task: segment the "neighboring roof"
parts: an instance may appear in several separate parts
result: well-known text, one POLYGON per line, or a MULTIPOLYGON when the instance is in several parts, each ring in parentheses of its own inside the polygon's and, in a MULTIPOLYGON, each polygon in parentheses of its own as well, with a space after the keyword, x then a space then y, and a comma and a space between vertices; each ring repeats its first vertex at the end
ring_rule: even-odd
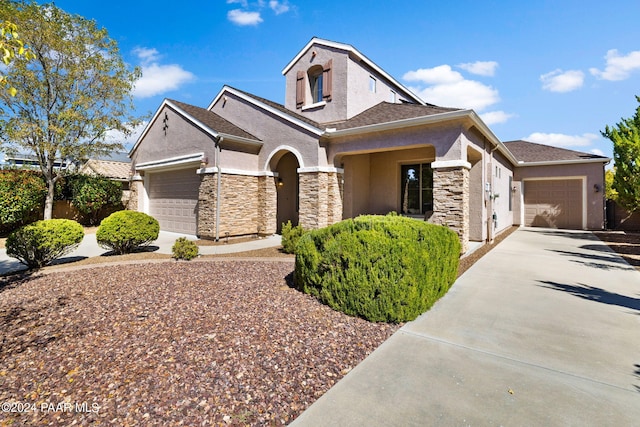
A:
POLYGON ((404 104, 396 103, 382 102, 345 121, 332 124, 326 124, 326 127, 334 128, 337 130, 349 129, 402 120, 434 115, 454 111, 461 111, 461 109, 440 107, 431 105, 404 104))
POLYGON ((206 109, 181 102, 169 99, 169 101, 197 120, 211 129, 223 134, 231 135, 252 140, 259 141, 259 139, 215 113, 206 109))
POLYGON ((425 105, 424 101, 403 85, 368 58, 352 46, 348 44, 341 43, 313 37, 307 44, 289 63, 283 70, 281 74, 285 75, 304 54, 314 45, 320 45, 338 49, 348 52, 366 64, 390 82, 411 99, 419 104, 425 105))
POLYGON ((580 163, 597 162, 608 163, 611 159, 606 157, 594 154, 581 152, 542 144, 534 143, 522 140, 504 142, 504 144, 518 161, 518 165, 534 165, 554 163, 580 163))
POLYGON ((80 172, 91 175, 97 175, 116 180, 128 180, 130 171, 130 163, 124 162, 104 160, 90 159, 80 168, 80 172))

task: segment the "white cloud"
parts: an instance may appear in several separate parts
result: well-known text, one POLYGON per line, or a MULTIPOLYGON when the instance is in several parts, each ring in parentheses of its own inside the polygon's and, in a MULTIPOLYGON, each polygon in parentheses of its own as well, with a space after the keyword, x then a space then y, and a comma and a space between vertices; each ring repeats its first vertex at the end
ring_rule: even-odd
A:
POLYGON ((105 138, 107 141, 118 142, 122 143, 126 149, 131 149, 137 140, 144 130, 148 123, 148 121, 143 121, 133 128, 131 134, 127 136, 121 132, 112 130, 107 131, 105 138))
POLYGON ((593 154, 605 157, 606 156, 602 150, 598 149, 592 149, 589 151, 593 154))
POLYGON ((478 61, 471 63, 467 63, 457 64, 458 67, 467 71, 473 74, 484 76, 494 76, 495 72, 498 67, 498 63, 494 61, 478 61))
POLYGON ((273 10, 276 15, 279 15, 288 11, 289 11, 290 7, 287 0, 280 2, 276 0, 270 0, 269 3, 269 7, 273 10))
POLYGON ((419 69, 415 71, 410 71, 404 74, 403 80, 418 82, 428 85, 427 87, 421 86, 410 88, 427 102, 447 107, 469 108, 479 111, 500 101, 499 92, 492 87, 476 81, 465 79, 462 74, 454 70, 448 65, 442 65, 427 69, 419 69))
POLYGON ((503 123, 507 122, 511 118, 517 116, 514 114, 507 113, 503 111, 490 111, 492 112, 487 112, 480 115, 481 119, 488 125, 503 123))
POLYGON ((563 93, 572 91, 582 87, 584 80, 584 73, 579 70, 572 70, 564 71, 560 69, 555 70, 540 76, 540 80, 542 84, 543 89, 553 92, 558 92, 563 93))
POLYGON ((227 4, 239 4, 243 7, 247 8, 248 6, 248 1, 246 0, 227 0, 227 4))
POLYGON ((134 92, 134 96, 140 98, 145 98, 165 93, 166 92, 178 89, 181 85, 194 79, 195 77, 192 73, 183 69, 180 65, 176 64, 160 65, 159 61, 161 57, 156 49, 142 48, 136 48, 133 52, 140 59, 142 76, 135 84, 134 92))
POLYGON ((620 81, 628 78, 633 71, 640 70, 640 51, 633 51, 626 55, 621 55, 616 48, 608 51, 605 56, 606 64, 604 71, 601 71, 596 68, 590 68, 590 73, 600 79, 612 81, 620 81))
POLYGON ((600 137, 598 135, 591 133, 585 133, 581 135, 569 135, 557 133, 547 133, 535 132, 522 139, 532 142, 564 148, 577 147, 585 147, 589 146, 600 137))
POLYGON ((235 9, 228 12, 227 16, 230 21, 237 25, 244 26, 257 25, 263 21, 260 15, 260 12, 252 12, 244 11, 239 9, 235 9))

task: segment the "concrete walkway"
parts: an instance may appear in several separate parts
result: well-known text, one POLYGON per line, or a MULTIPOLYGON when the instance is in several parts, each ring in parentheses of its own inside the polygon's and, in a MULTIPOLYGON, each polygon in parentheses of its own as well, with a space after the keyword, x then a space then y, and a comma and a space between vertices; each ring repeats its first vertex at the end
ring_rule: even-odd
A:
MULTIPOLYGON (((260 238, 242 243, 233 243, 208 246, 199 246, 199 253, 202 255, 209 255, 224 254, 240 252, 278 246, 281 244, 281 238, 278 234, 264 238, 260 238)), ((109 252, 98 246, 95 234, 87 234, 76 250, 59 260, 60 263, 68 262, 74 259, 81 259, 100 256, 109 252)), ((161 231, 157 240, 156 240, 149 245, 155 252, 165 254, 172 254, 172 247, 178 237, 186 237, 191 240, 197 240, 195 236, 181 234, 161 231)), ((5 249, 0 249, 0 275, 23 270, 27 268, 14 258, 8 257, 5 249)))
POLYGON ((640 274, 589 232, 523 228, 515 232, 467 271, 431 310, 403 327, 300 416, 292 425, 301 426, 629 426, 640 424, 640 274))

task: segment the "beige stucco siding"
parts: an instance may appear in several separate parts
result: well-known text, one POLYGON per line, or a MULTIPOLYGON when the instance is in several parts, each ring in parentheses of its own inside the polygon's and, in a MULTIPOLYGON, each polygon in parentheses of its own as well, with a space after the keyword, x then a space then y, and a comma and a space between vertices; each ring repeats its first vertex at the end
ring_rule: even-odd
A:
POLYGON ((214 159, 215 145, 212 137, 179 115, 171 107, 165 106, 157 116, 155 122, 151 123, 144 138, 139 144, 132 156, 132 165, 178 157, 198 153, 204 153, 204 157, 214 159))
POLYGON ((258 170, 269 170, 267 163, 274 152, 281 148, 293 150, 298 157, 302 167, 326 165, 326 158, 319 155, 321 149, 318 145, 317 136, 273 114, 269 113, 249 102, 228 92, 225 96, 221 97, 216 104, 210 110, 230 121, 242 129, 260 139, 263 145, 259 153, 258 170))

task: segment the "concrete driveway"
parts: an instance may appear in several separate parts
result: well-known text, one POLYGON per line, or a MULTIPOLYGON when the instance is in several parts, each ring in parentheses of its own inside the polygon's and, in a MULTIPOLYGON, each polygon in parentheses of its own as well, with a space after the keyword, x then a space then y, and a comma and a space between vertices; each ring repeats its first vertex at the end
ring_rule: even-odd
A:
POLYGON ((589 232, 523 228, 514 233, 467 271, 431 310, 403 327, 307 410, 291 425, 300 426, 570 426, 640 425, 640 274, 589 232))

